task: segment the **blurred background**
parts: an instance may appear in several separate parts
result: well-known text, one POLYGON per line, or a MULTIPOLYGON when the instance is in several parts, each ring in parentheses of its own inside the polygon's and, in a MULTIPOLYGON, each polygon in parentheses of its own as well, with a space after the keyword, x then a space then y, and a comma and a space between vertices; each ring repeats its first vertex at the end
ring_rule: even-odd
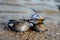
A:
POLYGON ((0 40, 20 40, 20 39, 22 40, 60 40, 60 0, 0 0, 0 40), (48 31, 45 34, 42 35, 42 38, 40 37, 41 35, 40 33, 33 31, 33 32, 26 32, 26 33, 22 33, 24 35, 20 36, 18 35, 18 38, 17 37, 13 35, 12 37, 11 35, 9 36, 9 32, 7 32, 6 30, 4 30, 4 27, 6 25, 10 19, 21 19, 22 17, 25 17, 27 19, 27 18, 30 18, 31 15, 35 13, 38 14, 39 16, 43 16, 46 19, 44 22, 47 28, 48 28, 48 31), (33 38, 31 37, 31 35, 33 35, 33 38), (21 39, 21 37, 24 37, 21 39), (35 34, 33 35, 33 34, 35 34), (30 34, 31 33, 31 34, 30 34), (29 36, 30 35, 30 36, 29 36), (34 35, 35 35, 35 36, 34 35), (7 36, 8 36, 8 37, 7 36), (29 36, 29 37, 28 36, 29 36), (26 37, 27 37, 27 38, 26 37), (28 39, 27 39, 28 38, 28 39))

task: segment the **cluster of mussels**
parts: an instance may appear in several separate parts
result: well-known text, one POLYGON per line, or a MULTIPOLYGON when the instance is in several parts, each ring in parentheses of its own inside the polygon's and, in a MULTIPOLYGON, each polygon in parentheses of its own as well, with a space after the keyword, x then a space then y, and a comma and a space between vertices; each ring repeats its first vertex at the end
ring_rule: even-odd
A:
POLYGON ((23 32, 29 30, 31 28, 35 30, 40 32, 44 32, 48 30, 47 29, 44 23, 42 22, 46 19, 37 19, 39 20, 35 19, 28 19, 24 20, 20 19, 18 20, 9 20, 8 25, 8 26, 10 29, 10 30, 19 32, 23 32))

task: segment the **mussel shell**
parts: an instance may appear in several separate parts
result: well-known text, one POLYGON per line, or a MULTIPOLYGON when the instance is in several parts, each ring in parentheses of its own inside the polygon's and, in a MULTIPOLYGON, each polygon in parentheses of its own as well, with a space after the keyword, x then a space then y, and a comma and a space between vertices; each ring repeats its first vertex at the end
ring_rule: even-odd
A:
POLYGON ((37 24, 40 24, 38 23, 43 24, 43 21, 46 19, 39 19, 37 22, 37 24))
POLYGON ((16 31, 27 31, 30 27, 29 28, 29 23, 25 21, 21 21, 19 22, 15 22, 14 26, 16 31))
POLYGON ((40 32, 44 32, 48 30, 47 29, 45 25, 43 24, 36 24, 38 25, 34 26, 34 29, 40 32))
POLYGON ((44 21, 46 19, 40 19, 37 21, 44 21))

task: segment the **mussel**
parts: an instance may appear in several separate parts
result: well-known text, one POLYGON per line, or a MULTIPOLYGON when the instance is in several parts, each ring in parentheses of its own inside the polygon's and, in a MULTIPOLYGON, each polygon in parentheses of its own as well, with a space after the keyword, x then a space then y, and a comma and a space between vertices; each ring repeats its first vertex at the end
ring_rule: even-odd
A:
POLYGON ((48 30, 44 24, 38 24, 34 26, 34 29, 40 32, 43 32, 48 31, 48 30))
POLYGON ((33 25, 35 25, 34 28, 36 30, 40 32, 43 32, 48 31, 48 30, 43 22, 45 19, 42 19, 42 18, 38 20, 36 24, 33 25))
POLYGON ((26 21, 16 20, 10 20, 8 24, 8 27, 13 31, 21 32, 26 31, 30 28, 29 25, 30 24, 26 21))

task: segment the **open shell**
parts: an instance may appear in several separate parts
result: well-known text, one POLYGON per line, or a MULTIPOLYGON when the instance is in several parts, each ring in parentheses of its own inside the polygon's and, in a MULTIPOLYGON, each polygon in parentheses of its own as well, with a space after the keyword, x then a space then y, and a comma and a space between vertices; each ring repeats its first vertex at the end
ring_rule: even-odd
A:
POLYGON ((36 30, 42 32, 47 31, 47 29, 45 25, 43 24, 38 24, 33 28, 36 30))
POLYGON ((17 21, 16 21, 14 25, 16 31, 27 31, 30 27, 29 28, 29 23, 25 21, 19 21, 21 22, 17 21))

